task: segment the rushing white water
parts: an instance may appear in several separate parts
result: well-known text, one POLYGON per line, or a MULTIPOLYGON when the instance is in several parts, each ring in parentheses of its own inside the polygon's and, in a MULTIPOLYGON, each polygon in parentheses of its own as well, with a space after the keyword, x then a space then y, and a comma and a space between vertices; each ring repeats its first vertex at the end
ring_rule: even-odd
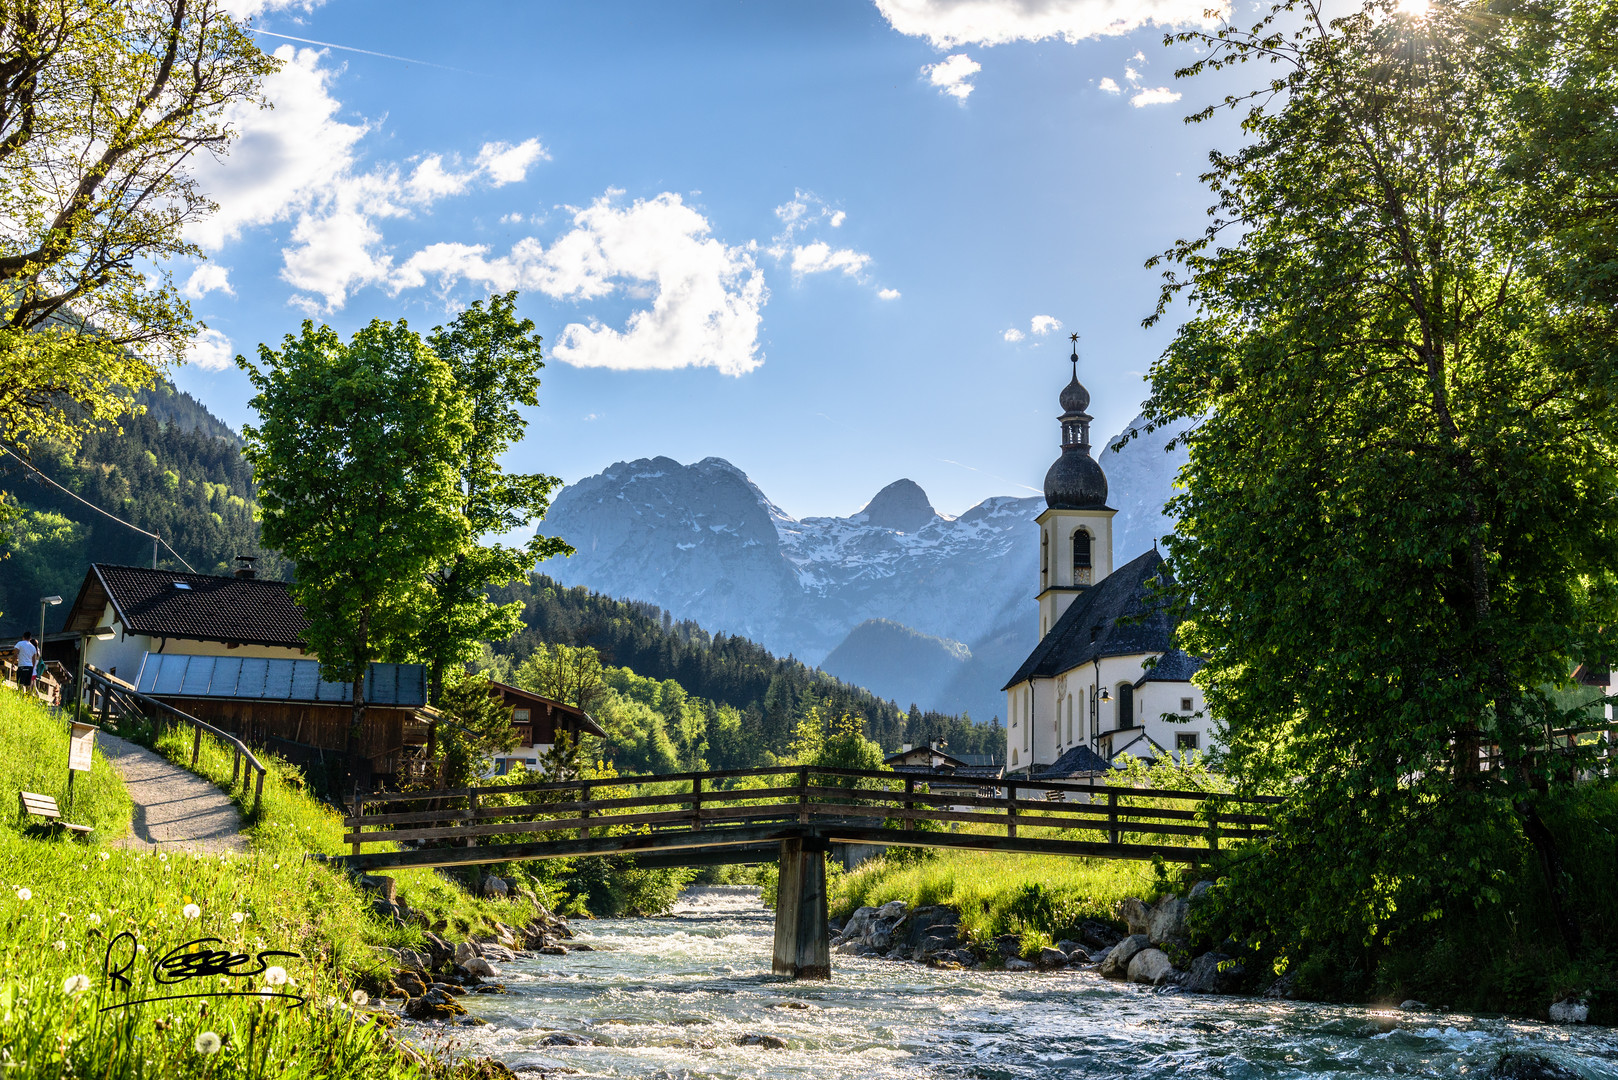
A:
POLYGON ((941 972, 913 964, 835 956, 831 983, 794 983, 769 974, 773 916, 759 906, 756 890, 719 888, 689 892, 671 918, 575 922, 576 939, 597 950, 499 965, 508 995, 470 995, 460 1000, 488 1026, 452 1029, 460 1052, 497 1057, 515 1069, 571 1069, 586 1077, 860 1080, 1120 1078, 1249 1078, 1397 1076, 1483 1076, 1506 1050, 1539 1052, 1591 1079, 1618 1080, 1618 1032, 1604 1028, 1569 1028, 1456 1014, 1403 1014, 1347 1007, 1185 995, 1108 982, 1090 973, 941 972), (749 1033, 785 1040, 786 1050, 736 1045, 749 1033), (584 1037, 594 1045, 545 1045, 558 1034, 584 1037))

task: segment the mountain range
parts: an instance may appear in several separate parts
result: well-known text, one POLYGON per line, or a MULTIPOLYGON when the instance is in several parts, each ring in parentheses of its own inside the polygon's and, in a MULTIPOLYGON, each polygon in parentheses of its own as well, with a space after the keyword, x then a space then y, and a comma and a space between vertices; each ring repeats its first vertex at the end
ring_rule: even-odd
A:
MULTIPOLYGON (((562 583, 652 603, 714 631, 739 634, 899 702, 986 719, 1003 711, 999 687, 1037 641, 1037 516, 1044 508, 1043 497, 992 496, 955 518, 938 513, 921 487, 907 478, 887 485, 851 517, 793 517, 770 500, 738 467, 714 456, 686 466, 665 456, 617 463, 560 491, 540 531, 568 539, 576 554, 551 560, 540 569, 562 583)), ((1120 446, 1112 439, 1098 458, 1109 476, 1117 563, 1146 550, 1173 527, 1162 511, 1186 452, 1162 450, 1173 433, 1144 434, 1143 418, 1129 426, 1141 434, 1120 446)))

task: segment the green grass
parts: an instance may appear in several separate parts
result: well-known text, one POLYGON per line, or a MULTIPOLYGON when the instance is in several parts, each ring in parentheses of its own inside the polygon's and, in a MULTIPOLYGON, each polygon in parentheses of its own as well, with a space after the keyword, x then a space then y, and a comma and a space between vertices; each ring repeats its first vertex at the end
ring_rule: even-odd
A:
MULTIPOLYGON (((280 763, 266 783, 263 811, 248 824, 253 851, 245 855, 152 854, 108 846, 127 829, 131 804, 120 778, 99 756, 89 784, 79 784, 73 817, 97 827, 90 842, 23 831, 14 811, 18 787, 60 796, 66 751, 65 724, 9 690, 0 690, 0 806, 11 808, 0 822, 0 1068, 8 1078, 150 1078, 191 1077, 359 1080, 472 1074, 468 1065, 419 1064, 402 1052, 368 1010, 348 1005, 356 988, 371 984, 380 964, 371 946, 416 938, 420 932, 385 926, 370 914, 365 898, 345 876, 301 857, 306 849, 336 851, 341 819, 302 792, 295 772, 280 763), (264 949, 298 954, 266 960, 284 967, 292 980, 285 988, 308 999, 302 1008, 242 997, 172 1000, 101 1012, 103 1006, 174 993, 263 988, 265 979, 212 975, 170 987, 156 983, 152 964, 170 951, 204 936, 220 940, 208 948, 255 956, 264 949), (134 935, 143 950, 128 967, 128 993, 107 976, 108 946, 124 931, 134 935), (199 1053, 196 1039, 206 1031, 221 1037, 224 1047, 212 1056, 199 1053), (87 979, 84 990, 72 993, 70 979, 87 979)), ((421 870, 400 878, 401 886, 417 891, 410 901, 467 923, 498 913, 516 922, 519 909, 475 901, 447 880, 421 870)), ((199 771, 229 780, 229 757, 216 745, 206 747, 199 771)))
POLYGON ((831 880, 831 914, 844 917, 861 905, 877 906, 897 898, 912 906, 947 905, 959 913, 962 936, 981 941, 1001 934, 1022 933, 1025 955, 1067 934, 1087 917, 1115 923, 1117 904, 1130 896, 1149 896, 1158 885, 1151 865, 1144 862, 1017 854, 945 850, 922 860, 875 859, 831 880))

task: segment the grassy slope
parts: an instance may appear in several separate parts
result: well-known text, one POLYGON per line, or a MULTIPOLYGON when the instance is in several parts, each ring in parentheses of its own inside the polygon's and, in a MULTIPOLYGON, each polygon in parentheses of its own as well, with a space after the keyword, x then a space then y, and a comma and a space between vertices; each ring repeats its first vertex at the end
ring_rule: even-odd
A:
MULTIPOLYGON (((301 858, 304 848, 335 849, 336 817, 299 793, 281 769, 265 788, 265 811, 250 827, 255 850, 247 856, 154 855, 106 846, 127 829, 131 802, 115 772, 99 756, 89 785, 80 785, 73 818, 98 826, 90 843, 33 837, 17 828, 15 805, 18 786, 55 794, 50 779, 65 761, 65 725, 9 690, 0 690, 0 806, 12 808, 0 827, 0 1040, 9 1077, 180 1077, 208 1073, 222 1077, 320 1077, 362 1080, 426 1075, 396 1051, 386 1033, 341 1004, 378 964, 368 945, 404 940, 420 932, 385 928, 369 915, 363 896, 342 876, 301 858), (103 972, 109 941, 123 930, 135 934, 145 952, 129 970, 136 999, 160 993, 262 987, 264 980, 210 976, 168 990, 153 984, 151 961, 200 936, 219 938, 217 948, 246 954, 268 949, 293 951, 303 958, 271 958, 284 966, 308 1004, 294 1010, 241 997, 174 1001, 99 1014, 98 1007, 122 999, 103 972), (194 1045, 203 1030, 225 1037, 225 1050, 205 1060, 194 1045), (76 996, 64 992, 64 982, 74 975, 88 976, 89 988, 76 996)), ((487 913, 446 881, 409 881, 413 902, 439 901, 442 913, 464 922, 487 913)), ((216 746, 202 765, 216 775, 220 758, 228 781, 229 761, 216 746)))

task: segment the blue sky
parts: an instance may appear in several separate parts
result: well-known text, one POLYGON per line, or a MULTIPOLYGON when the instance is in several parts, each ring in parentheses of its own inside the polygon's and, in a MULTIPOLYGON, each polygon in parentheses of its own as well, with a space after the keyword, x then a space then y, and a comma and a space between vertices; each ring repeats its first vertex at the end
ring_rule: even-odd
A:
POLYGON ((507 465, 577 480, 619 460, 663 454, 687 463, 714 454, 736 463, 790 514, 849 514, 899 476, 915 479, 948 514, 991 496, 1032 494, 1057 451, 1056 394, 1066 377, 1067 332, 1077 330, 1098 433, 1112 434, 1137 413, 1147 368, 1171 330, 1142 330, 1158 281, 1144 259, 1202 226, 1208 195, 1195 178, 1216 138, 1231 143, 1230 122, 1186 126, 1183 115, 1222 93, 1213 77, 1176 83, 1172 72, 1192 54, 1163 44, 1164 24, 1196 17, 1205 0, 842 0, 699 3, 548 3, 231 0, 288 63, 265 87, 276 109, 240 115, 241 138, 231 158, 200 170, 221 211, 194 234, 208 261, 173 268, 209 329, 175 379, 235 427, 250 420, 248 383, 229 358, 279 340, 308 316, 348 333, 373 318, 404 318, 424 332, 488 291, 517 287, 550 355, 539 410, 507 465))

